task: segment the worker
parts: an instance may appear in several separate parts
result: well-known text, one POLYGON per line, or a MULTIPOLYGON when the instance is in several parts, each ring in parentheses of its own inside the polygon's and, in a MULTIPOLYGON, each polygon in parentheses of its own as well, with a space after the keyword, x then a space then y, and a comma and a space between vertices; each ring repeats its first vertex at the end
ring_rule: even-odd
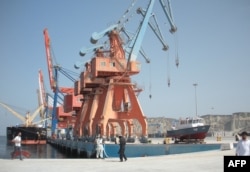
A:
POLYGON ((95 141, 96 149, 96 158, 100 158, 104 159, 103 153, 104 151, 103 143, 104 143, 103 139, 99 136, 101 135, 98 135, 95 141))
POLYGON ((36 135, 37 133, 37 140, 40 141, 41 137, 41 136, 40 132, 37 131, 36 135))
POLYGON ((119 140, 120 148, 118 152, 118 153, 120 156, 120 162, 123 162, 123 158, 126 162, 127 160, 127 156, 126 158, 125 151, 126 141, 124 137, 123 136, 119 136, 119 140))
POLYGON ((236 156, 250 156, 250 140, 247 139, 247 137, 248 133, 245 131, 240 134, 242 138, 237 144, 236 151, 236 156))
POLYGON ((17 136, 11 141, 16 144, 14 146, 14 151, 12 153, 12 160, 14 157, 15 153, 19 153, 19 156, 20 160, 23 160, 22 155, 21 140, 21 132, 19 132, 17 136))

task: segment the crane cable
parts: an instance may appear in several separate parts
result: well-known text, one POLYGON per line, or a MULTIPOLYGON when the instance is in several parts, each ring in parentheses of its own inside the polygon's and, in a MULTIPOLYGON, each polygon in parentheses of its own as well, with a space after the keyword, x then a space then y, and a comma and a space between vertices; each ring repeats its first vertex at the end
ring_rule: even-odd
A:
POLYGON ((149 65, 149 98, 151 99, 152 98, 151 89, 152 88, 151 81, 151 62, 149 65))
POLYGON ((27 109, 22 107, 17 106, 10 104, 8 104, 4 102, 0 101, 0 103, 2 103, 6 105, 12 109, 16 109, 14 110, 17 111, 22 114, 24 114, 29 111, 31 111, 27 109))
POLYGON ((174 37, 175 41, 174 39, 175 43, 175 62, 177 69, 179 65, 179 61, 178 48, 178 37, 177 33, 174 33, 174 37))
POLYGON ((170 59, 169 50, 167 53, 167 83, 169 88, 171 83, 170 76, 170 61, 169 63, 170 59))
POLYGON ((137 0, 133 0, 129 7, 127 9, 119 20, 118 23, 120 26, 120 30, 123 26, 124 28, 125 22, 126 24, 133 15, 132 13, 129 17, 128 14, 129 14, 131 10, 134 6, 137 0))

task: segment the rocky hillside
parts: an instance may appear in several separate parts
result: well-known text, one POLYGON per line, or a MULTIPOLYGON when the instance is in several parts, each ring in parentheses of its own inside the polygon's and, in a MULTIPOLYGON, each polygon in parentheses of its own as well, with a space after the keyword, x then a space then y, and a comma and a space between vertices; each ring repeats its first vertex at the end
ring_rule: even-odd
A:
MULTIPOLYGON (((242 131, 246 131, 250 132, 250 112, 237 112, 239 113, 234 113, 231 115, 207 115, 201 116, 210 127, 209 134, 214 135, 219 132, 228 133, 232 134, 241 132, 242 131)), ((178 119, 169 118, 161 117, 158 117, 154 118, 147 118, 148 126, 148 132, 149 136, 154 136, 163 135, 165 134, 167 130, 171 129, 172 124, 178 119)), ((141 128, 138 122, 136 120, 134 123, 134 129, 138 134, 141 133, 141 128)))
POLYGON ((206 123, 210 125, 210 132, 215 132, 222 131, 229 132, 238 133, 245 130, 249 132, 250 130, 250 112, 237 112, 239 113, 234 113, 231 115, 208 115, 202 116, 206 122, 206 123))

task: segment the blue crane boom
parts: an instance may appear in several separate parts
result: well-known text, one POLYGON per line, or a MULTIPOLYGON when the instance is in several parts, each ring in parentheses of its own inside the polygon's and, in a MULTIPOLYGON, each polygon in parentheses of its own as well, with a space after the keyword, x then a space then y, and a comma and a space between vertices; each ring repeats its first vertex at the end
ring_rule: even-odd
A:
POLYGON ((148 23, 151 16, 151 14, 155 0, 150 0, 150 2, 148 6, 142 23, 141 22, 140 28, 137 35, 135 39, 135 41, 132 47, 131 53, 129 54, 128 61, 132 61, 136 60, 137 57, 142 44, 143 38, 145 34, 148 23))
MULTIPOLYGON (((137 9, 137 13, 142 15, 143 19, 141 23, 140 23, 136 32, 133 36, 134 37, 130 37, 126 31, 125 26, 125 22, 128 22, 128 19, 126 19, 126 15, 131 9, 135 4, 135 0, 130 7, 118 22, 117 24, 114 24, 110 26, 104 30, 98 33, 99 32, 94 32, 91 37, 90 40, 91 43, 95 44, 99 41, 98 40, 104 37, 109 34, 112 30, 115 30, 119 32, 123 32, 126 37, 128 38, 127 45, 124 45, 124 47, 128 47, 126 49, 128 63, 130 61, 134 61, 136 60, 139 53, 145 58, 148 63, 150 61, 145 55, 141 49, 142 42, 148 25, 150 26, 150 27, 153 31, 162 44, 165 51, 168 49, 168 45, 165 42, 162 35, 158 24, 154 15, 152 11, 154 6, 155 0, 150 0, 146 10, 144 10, 140 8, 137 9), (156 25, 154 25, 150 22, 150 18, 153 16, 156 25)), ((173 16, 171 10, 170 1, 168 0, 168 3, 165 3, 164 0, 159 0, 162 8, 164 12, 171 27, 170 32, 173 33, 177 31, 177 28, 174 23, 173 16)), ((89 48, 82 48, 80 52, 80 55, 84 55, 89 52, 95 51, 98 47, 103 48, 103 45, 96 45, 95 47, 89 48)))
POLYGON ((170 32, 173 33, 177 31, 177 28, 174 23, 173 18, 171 7, 171 5, 170 0, 168 0, 168 5, 165 4, 164 0, 160 0, 160 2, 164 12, 165 12, 165 16, 166 15, 170 25, 171 25, 171 27, 170 32))

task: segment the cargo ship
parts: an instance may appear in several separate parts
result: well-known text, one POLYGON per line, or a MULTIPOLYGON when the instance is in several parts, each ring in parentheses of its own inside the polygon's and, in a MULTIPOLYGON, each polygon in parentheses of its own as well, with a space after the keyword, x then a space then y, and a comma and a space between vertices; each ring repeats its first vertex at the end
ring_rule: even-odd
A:
POLYGON ((210 125, 205 125, 205 123, 204 119, 197 117, 193 118, 180 119, 177 124, 175 124, 172 128, 172 130, 168 130, 167 133, 167 137, 170 137, 174 139, 175 141, 175 143, 184 142, 188 142, 186 143, 193 142, 198 142, 203 143, 204 140, 210 127, 210 125))
POLYGON ((25 145, 38 144, 46 144, 47 142, 47 129, 43 127, 39 126, 27 126, 29 127, 23 126, 15 126, 11 127, 7 127, 6 129, 6 133, 7 141, 9 143, 11 143, 12 139, 20 132, 23 134, 21 136, 22 140, 21 144, 25 145))
POLYGON ((37 123, 42 123, 42 122, 47 120, 49 118, 41 120, 37 122, 33 122, 38 113, 39 112, 43 109, 43 105, 39 106, 31 116, 30 112, 27 112, 25 116, 23 116, 15 111, 6 104, 0 102, 1 107, 2 106, 14 115, 20 119, 20 120, 24 123, 19 125, 8 127, 6 128, 6 132, 7 142, 10 143, 11 143, 12 139, 20 132, 23 134, 21 136, 22 140, 22 144, 46 144, 47 134, 47 128, 43 127, 43 125, 37 123))

